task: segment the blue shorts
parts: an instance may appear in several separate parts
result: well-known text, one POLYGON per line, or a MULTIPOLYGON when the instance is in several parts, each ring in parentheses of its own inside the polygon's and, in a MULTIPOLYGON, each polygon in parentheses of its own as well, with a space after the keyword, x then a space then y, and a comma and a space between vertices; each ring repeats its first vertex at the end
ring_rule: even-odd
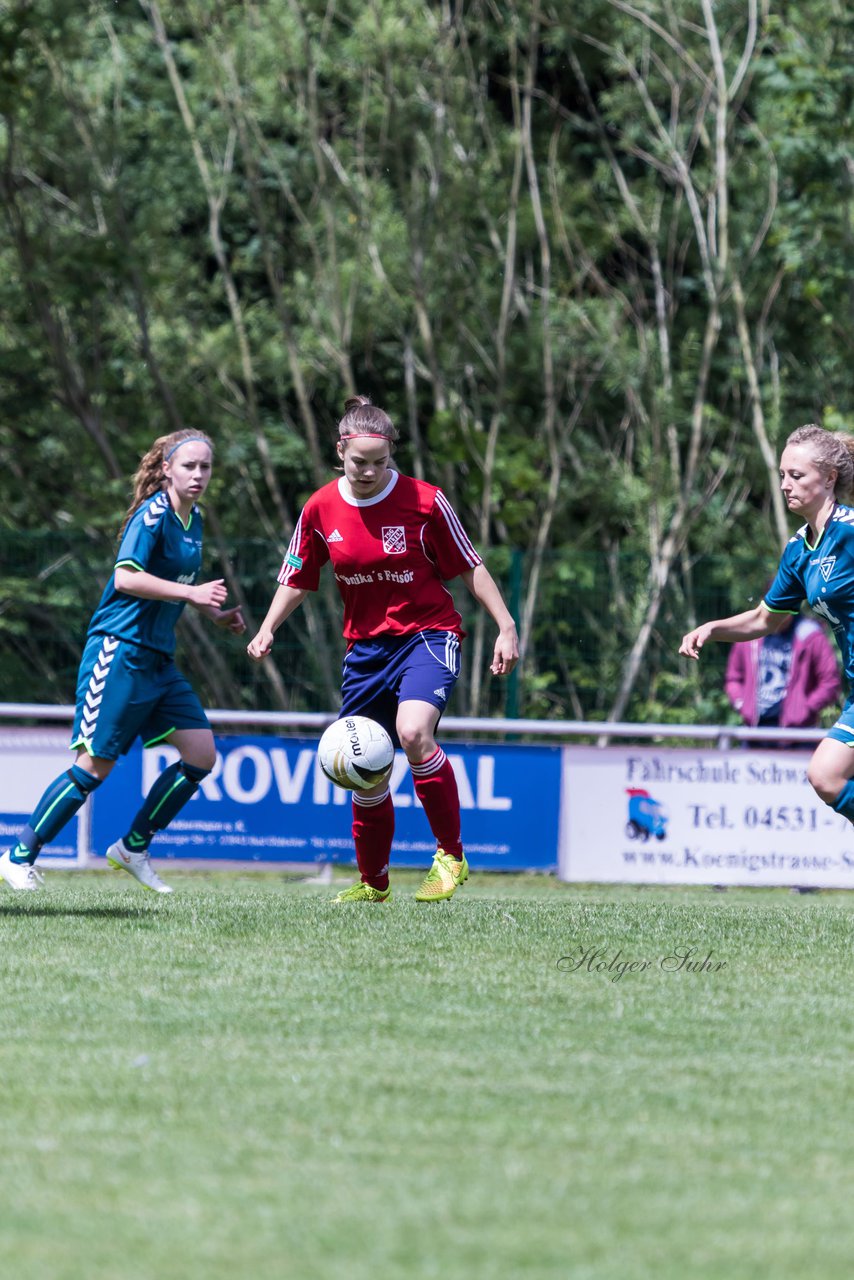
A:
POLYGON ((460 674, 460 642, 455 633, 442 630, 426 630, 410 635, 353 642, 343 661, 342 698, 341 716, 359 714, 375 719, 388 731, 396 747, 400 746, 396 731, 397 705, 406 700, 420 700, 436 706, 442 713, 460 674))
POLYGON ((83 746, 91 756, 112 760, 127 752, 138 735, 147 747, 167 737, 177 729, 211 728, 197 696, 170 656, 111 636, 95 635, 89 638, 83 652, 78 675, 75 717, 70 748, 83 746))
POLYGON ((850 747, 854 747, 854 697, 845 703, 837 720, 827 733, 827 737, 841 742, 850 747))

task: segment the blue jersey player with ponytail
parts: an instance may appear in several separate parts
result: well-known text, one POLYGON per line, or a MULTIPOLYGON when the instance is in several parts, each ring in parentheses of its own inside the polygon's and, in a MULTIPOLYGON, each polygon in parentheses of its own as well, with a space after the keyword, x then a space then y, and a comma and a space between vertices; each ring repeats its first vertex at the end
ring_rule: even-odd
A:
MULTIPOLYGON (((838 643, 850 691, 854 689, 854 504, 854 468, 854 437, 828 431, 813 424, 796 429, 788 438, 780 463, 781 489, 789 509, 805 521, 786 546, 771 587, 758 607, 729 618, 704 623, 683 638, 679 653, 697 659, 706 640, 740 641, 761 637, 781 630, 806 599, 813 611, 828 622, 838 643)), ((808 779, 821 800, 854 823, 854 698, 851 691, 839 717, 815 750, 808 768, 808 779)))
POLYGON ((174 664, 175 626, 187 603, 233 634, 246 630, 239 608, 222 609, 227 593, 223 580, 196 583, 201 566, 202 518, 197 505, 211 478, 212 443, 202 431, 181 430, 158 439, 142 459, 134 479, 134 498, 123 527, 114 570, 91 620, 79 671, 71 748, 77 751, 76 762, 47 788, 14 847, 0 855, 0 876, 12 890, 35 891, 43 882, 34 865, 42 847, 51 841, 109 774, 117 760, 139 736, 146 747, 165 740, 177 749, 181 758, 158 777, 125 834, 107 849, 108 863, 131 874, 146 888, 162 894, 171 892, 151 866, 148 849, 155 832, 166 827, 196 791, 215 763, 214 737, 198 697, 174 664))

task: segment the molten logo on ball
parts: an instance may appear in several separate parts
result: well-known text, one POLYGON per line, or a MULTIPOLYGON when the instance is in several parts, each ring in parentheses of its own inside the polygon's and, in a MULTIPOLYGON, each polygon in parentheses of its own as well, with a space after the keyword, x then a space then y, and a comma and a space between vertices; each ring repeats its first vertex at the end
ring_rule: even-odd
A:
POLYGON ((328 727, 322 735, 318 748, 319 763, 324 773, 335 785, 352 790, 368 790, 386 781, 390 775, 394 757, 394 747, 386 730, 376 722, 364 716, 349 716, 338 720, 328 727))

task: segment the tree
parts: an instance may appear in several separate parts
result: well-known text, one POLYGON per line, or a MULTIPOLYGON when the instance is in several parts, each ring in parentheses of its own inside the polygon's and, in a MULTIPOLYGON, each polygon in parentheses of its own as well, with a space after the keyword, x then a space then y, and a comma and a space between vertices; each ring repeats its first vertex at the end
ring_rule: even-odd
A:
MULTIPOLYGON (((691 11, 650 0, 586 0, 568 13, 553 0, 394 2, 92 0, 17 1, 0 13, 0 185, 2 189, 0 520, 9 529, 53 530, 36 572, 72 555, 82 616, 106 571, 127 476, 155 433, 198 422, 217 440, 217 471, 208 512, 209 544, 252 619, 264 609, 295 515, 308 493, 332 473, 334 427, 348 393, 362 390, 389 409, 401 428, 400 466, 441 483, 499 577, 520 569, 521 712, 595 717, 691 714, 673 651, 709 590, 740 606, 752 565, 732 555, 732 526, 770 566, 787 528, 776 488, 776 452, 789 427, 811 418, 847 425, 851 378, 851 241, 850 60, 852 21, 840 4, 701 1, 691 11), (722 556, 698 570, 698 555, 722 556)), ((337 601, 331 581, 287 631, 286 675, 272 667, 251 686, 239 653, 212 649, 199 632, 188 659, 214 699, 240 705, 333 705, 340 642, 337 601)), ((43 628, 64 671, 69 602, 38 618, 37 597, 15 573, 0 625, 20 638, 43 628)), ((474 713, 501 708, 502 689, 484 680, 490 625, 474 617, 458 707, 474 713)), ((46 688, 66 682, 44 660, 46 688)))

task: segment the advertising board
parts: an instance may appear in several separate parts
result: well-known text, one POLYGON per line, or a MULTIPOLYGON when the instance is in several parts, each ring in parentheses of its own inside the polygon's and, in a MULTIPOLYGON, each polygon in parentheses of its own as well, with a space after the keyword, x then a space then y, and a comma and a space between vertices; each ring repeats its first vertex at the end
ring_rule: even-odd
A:
POLYGON ((818 799, 807 779, 808 751, 713 751, 610 746, 606 749, 565 746, 560 873, 562 879, 584 882, 761 885, 854 888, 854 826, 818 799))
MULTIPOLYGON (((15 838, 23 825, 28 822, 33 809, 47 786, 74 762, 68 750, 68 731, 39 729, 6 731, 0 737, 0 845, 3 849, 15 838)), ((54 841, 44 846, 39 861, 39 866, 54 867, 75 865, 86 855, 88 806, 60 832, 54 841)))
MULTIPOLYGON (((353 861, 350 794, 328 782, 316 762, 317 739, 263 736, 217 737, 218 762, 190 803, 152 845, 152 856, 163 857, 278 862, 353 861)), ((521 745, 445 745, 456 775, 461 799, 464 845, 472 868, 557 870, 561 756, 560 747, 521 745)), ((107 783, 93 797, 92 848, 99 855, 126 828, 155 777, 177 756, 173 749, 162 745, 145 751, 136 746, 115 768, 107 783)), ((396 865, 425 865, 435 850, 435 841, 414 790, 406 758, 398 751, 390 785, 397 814, 393 858, 396 865)))

